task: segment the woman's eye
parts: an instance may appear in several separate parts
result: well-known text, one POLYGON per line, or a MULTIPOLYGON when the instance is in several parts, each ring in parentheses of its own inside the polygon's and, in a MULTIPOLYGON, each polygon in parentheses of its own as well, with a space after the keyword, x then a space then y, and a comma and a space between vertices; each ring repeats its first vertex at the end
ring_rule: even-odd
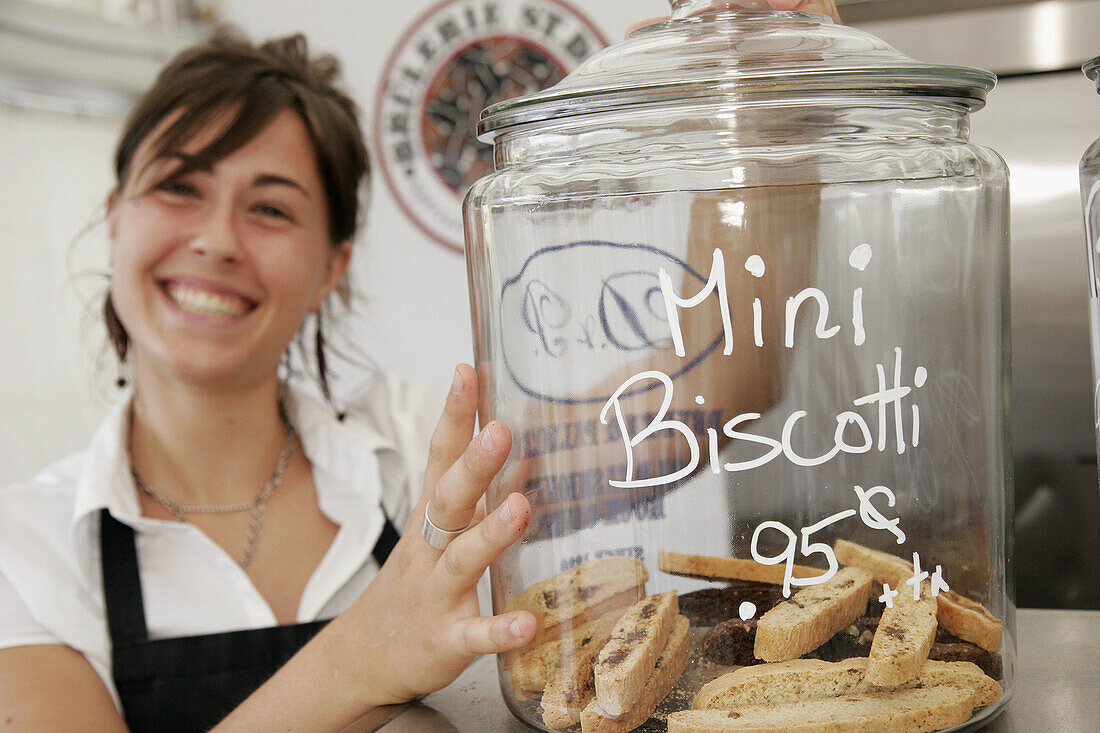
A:
POLYGON ((158 190, 167 193, 171 195, 185 197, 197 195, 197 190, 192 186, 184 182, 170 180, 162 183, 157 186, 158 190))
POLYGON ((290 216, 282 208, 268 204, 260 204, 255 207, 254 210, 263 216, 272 218, 289 220, 290 216))

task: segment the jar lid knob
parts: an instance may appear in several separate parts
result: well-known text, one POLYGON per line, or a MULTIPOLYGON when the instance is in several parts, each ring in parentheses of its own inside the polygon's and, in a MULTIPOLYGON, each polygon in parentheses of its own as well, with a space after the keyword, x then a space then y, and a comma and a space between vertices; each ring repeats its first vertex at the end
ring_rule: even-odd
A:
POLYGON ((836 0, 670 0, 673 18, 684 18, 709 12, 736 10, 769 11, 788 11, 824 14, 839 22, 836 0))

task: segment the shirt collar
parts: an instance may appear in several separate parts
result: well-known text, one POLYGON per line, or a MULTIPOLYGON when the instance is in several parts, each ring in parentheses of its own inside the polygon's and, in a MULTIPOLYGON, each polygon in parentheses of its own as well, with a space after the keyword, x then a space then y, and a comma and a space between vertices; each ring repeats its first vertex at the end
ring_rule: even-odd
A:
POLYGON ((129 469, 128 440, 130 406, 132 401, 132 393, 128 392, 114 404, 98 428, 85 452, 85 458, 76 491, 72 525, 80 525, 87 516, 103 508, 108 508, 112 514, 121 520, 132 520, 140 515, 140 506, 129 469))
MULTIPOLYGON (((396 446, 367 422, 350 415, 343 421, 339 420, 330 406, 298 389, 289 388, 286 401, 287 414, 314 469, 342 480, 316 482, 321 510, 338 522, 347 515, 345 509, 362 505, 377 506, 381 498, 379 483, 379 455, 396 453, 396 446), (363 495, 363 485, 370 487, 370 498, 363 495)), ((89 516, 104 508, 121 521, 132 524, 141 517, 140 505, 130 470, 128 446, 129 416, 133 393, 127 392, 111 408, 94 435, 87 449, 76 493, 70 528, 75 532, 89 516)))
POLYGON ((396 453, 396 445, 367 422, 349 414, 341 421, 330 405, 303 391, 290 389, 285 404, 288 417, 295 428, 312 466, 320 508, 331 520, 342 525, 350 518, 373 512, 382 502, 382 479, 380 465, 382 456, 396 453))

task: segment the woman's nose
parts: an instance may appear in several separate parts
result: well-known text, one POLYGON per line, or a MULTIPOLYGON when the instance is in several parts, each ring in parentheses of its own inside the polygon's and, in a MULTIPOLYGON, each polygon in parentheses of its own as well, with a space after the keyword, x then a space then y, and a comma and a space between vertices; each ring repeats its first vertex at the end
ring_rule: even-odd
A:
POLYGON ((191 236, 190 248, 195 254, 221 262, 234 263, 241 259, 240 241, 232 208, 228 205, 215 205, 210 208, 191 236))

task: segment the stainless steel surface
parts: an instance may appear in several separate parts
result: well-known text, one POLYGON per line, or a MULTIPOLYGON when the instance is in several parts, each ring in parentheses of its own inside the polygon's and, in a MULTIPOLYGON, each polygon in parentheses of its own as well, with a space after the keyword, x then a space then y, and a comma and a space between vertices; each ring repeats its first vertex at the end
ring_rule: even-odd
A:
POLYGON ((1081 64, 1100 50, 1096 29, 1100 27, 1100 0, 1047 0, 1043 2, 1017 3, 999 3, 995 6, 974 8, 975 3, 955 2, 938 4, 953 8, 952 12, 944 12, 916 17, 861 17, 854 7, 841 7, 841 14, 845 21, 870 32, 915 58, 937 63, 976 66, 1002 75, 1032 73, 1080 68, 1081 64))
POLYGON ((997 87, 990 92, 986 108, 972 116, 972 141, 996 149, 1009 163, 1012 201, 1012 338, 1013 360, 1012 408, 1017 515, 1016 558, 1018 602, 1030 607, 1100 608, 1100 499, 1098 495, 1089 352, 1087 271, 1077 169, 1082 154, 1100 133, 1100 100, 1079 68, 1100 51, 1100 0, 1049 0, 1042 2, 985 2, 969 0, 876 0, 841 5, 843 19, 879 36, 910 56, 936 63, 973 65, 1002 75, 997 87))
MULTIPOLYGON (((987 733, 1086 733, 1097 730, 1100 712, 1100 611, 1071 611, 1026 609, 1018 611, 1019 653, 1015 691, 1005 712, 981 730, 987 733)), ((499 691, 494 657, 484 657, 475 661, 455 683, 411 706, 374 730, 390 733, 525 733, 530 730, 507 712, 499 691)))
POLYGON ((999 150, 1010 168, 1012 245, 1011 260, 1013 375, 1012 400, 1017 515, 1015 544, 1018 602, 1029 607, 1100 608, 1100 496, 1097 487, 1088 330, 1088 278, 1077 170, 1078 162, 1092 140, 1100 134, 1100 99, 1078 68, 1067 72, 1003 79, 990 95, 988 107, 973 117, 972 140, 999 150))
POLYGON ((1043 3, 1048 0, 838 0, 838 5, 845 22, 854 23, 877 20, 899 19, 930 15, 961 12, 1021 5, 1033 5, 1043 3))

